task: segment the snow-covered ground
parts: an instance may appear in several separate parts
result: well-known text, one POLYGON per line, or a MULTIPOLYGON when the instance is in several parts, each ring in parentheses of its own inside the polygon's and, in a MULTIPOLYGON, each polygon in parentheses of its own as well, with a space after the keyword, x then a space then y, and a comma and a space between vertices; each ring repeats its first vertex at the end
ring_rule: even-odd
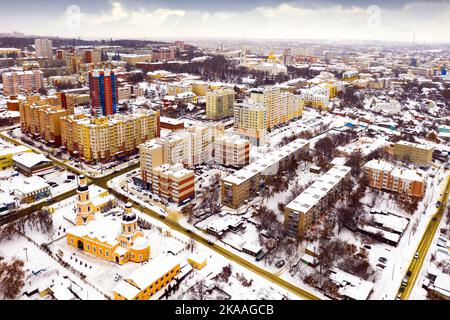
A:
MULTIPOLYGON (((28 226, 25 234, 38 244, 37 245, 21 237, 2 243, 0 251, 0 255, 7 257, 15 255, 26 256, 23 248, 27 248, 27 252, 30 263, 40 263, 46 271, 41 273, 45 278, 56 279, 55 272, 59 275, 66 274, 75 279, 82 289, 80 295, 81 299, 105 299, 104 294, 112 298, 112 291, 117 284, 116 275, 124 277, 140 267, 140 264, 130 262, 122 266, 99 259, 70 246, 66 242, 65 232, 74 225, 69 219, 74 214, 75 196, 52 205, 55 210, 52 215, 53 223, 53 231, 47 235, 28 226), (49 256, 36 246, 44 243, 48 245, 53 254, 61 256, 63 260, 78 271, 86 275, 87 284, 79 280, 75 274, 59 265, 49 256)), ((145 236, 149 239, 151 248, 151 260, 163 259, 169 255, 175 255, 181 266, 187 265, 187 258, 195 254, 207 258, 207 266, 200 271, 195 270, 189 278, 182 283, 176 297, 183 297, 190 287, 203 279, 207 282, 219 286, 234 299, 242 299, 250 297, 257 299, 298 299, 298 297, 235 263, 229 261, 205 246, 193 243, 190 238, 171 229, 164 224, 136 210, 137 217, 150 223, 151 229, 143 231, 145 236), (226 284, 211 280, 212 275, 219 273, 227 264, 231 264, 233 272, 232 280, 226 284), (251 281, 251 285, 247 287, 241 284, 249 284, 245 281, 251 281), (244 282, 241 277, 246 278, 244 282)), ((123 209, 119 206, 105 213, 96 213, 104 219, 116 220, 116 223, 120 223, 120 216, 123 209)), ((30 277, 27 282, 29 287, 37 287, 41 281, 41 277, 30 277)), ((95 186, 90 186, 91 198, 105 190, 95 186)))
MULTIPOLYGON (((20 173, 11 167, 4 170, 0 171, 0 196, 3 202, 9 199, 15 202, 18 207, 24 208, 34 203, 28 204, 20 204, 18 199, 13 194, 14 188, 18 185, 23 184, 23 182, 27 177, 21 173, 20 173)), ((50 187, 52 197, 53 197, 71 190, 75 189, 77 185, 76 179, 70 180, 67 179, 68 171, 64 169, 63 171, 56 170, 44 176, 43 177, 47 183, 51 183, 54 185, 50 187)), ((44 199, 38 201, 41 202, 46 200, 44 199)))

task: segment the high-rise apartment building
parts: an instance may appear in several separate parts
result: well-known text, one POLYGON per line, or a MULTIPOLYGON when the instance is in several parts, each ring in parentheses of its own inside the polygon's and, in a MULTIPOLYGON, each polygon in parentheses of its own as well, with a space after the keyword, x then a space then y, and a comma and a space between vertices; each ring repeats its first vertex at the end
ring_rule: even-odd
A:
POLYGON ((235 104, 234 109, 234 129, 236 133, 243 138, 248 139, 252 144, 257 146, 265 144, 267 129, 267 117, 268 112, 266 107, 249 99, 243 102, 235 104))
POLYGON ((36 57, 40 57, 52 59, 53 57, 52 41, 48 39, 35 39, 35 45, 36 57))
POLYGON ((89 72, 89 83, 91 102, 92 112, 93 114, 106 116, 115 114, 118 101, 118 93, 117 78, 114 71, 108 70, 98 70, 89 72))
POLYGON ((142 179, 145 183, 149 182, 148 178, 151 174, 151 170, 156 166, 167 163, 170 164, 181 163, 187 167, 207 163, 213 161, 213 152, 215 139, 223 135, 224 131, 223 125, 215 125, 211 126, 201 125, 190 127, 184 130, 178 130, 162 138, 151 140, 139 146, 140 152, 141 173, 142 179))
POLYGON ((40 70, 28 70, 30 71, 16 72, 6 72, 2 74, 3 91, 5 96, 10 96, 17 95, 22 92, 29 92, 36 91, 42 88, 44 83, 43 76, 43 72, 40 70))
POLYGON ((36 138, 42 138, 48 143, 53 146, 61 146, 61 129, 60 118, 67 115, 67 110, 62 109, 61 105, 51 105, 48 100, 44 100, 37 103, 39 104, 20 101, 19 107, 21 127, 22 132, 33 135, 36 138))
POLYGON ((150 139, 158 137, 160 132, 159 123, 159 112, 150 112, 143 114, 133 114, 127 115, 117 114, 112 117, 89 117, 86 115, 74 115, 61 118, 62 145, 66 148, 69 153, 73 155, 78 155, 87 162, 106 162, 114 158, 134 153, 137 149, 138 145, 150 139))
POLYGON ((233 115, 233 107, 235 100, 235 93, 233 89, 218 89, 220 90, 211 91, 206 93, 206 115, 208 119, 214 120, 219 119, 233 115))
POLYGON ((303 112, 303 100, 298 96, 288 92, 281 92, 280 88, 275 86, 267 86, 269 87, 251 89, 250 94, 250 99, 264 106, 267 110, 267 129, 271 129, 277 126, 282 125, 301 116, 303 112))

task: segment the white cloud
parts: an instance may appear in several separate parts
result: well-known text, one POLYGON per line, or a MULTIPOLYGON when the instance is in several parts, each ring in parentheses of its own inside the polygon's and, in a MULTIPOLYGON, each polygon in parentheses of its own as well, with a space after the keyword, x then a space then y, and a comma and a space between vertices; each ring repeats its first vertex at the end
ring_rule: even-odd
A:
POLYGON ((96 37, 148 37, 192 37, 278 38, 283 39, 289 38, 344 39, 374 39, 411 41, 412 32, 416 32, 416 39, 425 39, 429 41, 449 41, 450 25, 448 14, 450 10, 450 4, 443 2, 410 4, 396 9, 381 9, 379 26, 370 29, 369 15, 365 8, 336 5, 314 8, 304 7, 290 3, 284 3, 275 7, 265 6, 242 12, 218 11, 180 10, 166 8, 150 9, 131 9, 118 2, 110 2, 110 9, 106 12, 82 14, 82 28, 76 31, 68 30, 63 23, 67 17, 61 17, 50 30, 58 30, 58 35, 65 36, 96 37))

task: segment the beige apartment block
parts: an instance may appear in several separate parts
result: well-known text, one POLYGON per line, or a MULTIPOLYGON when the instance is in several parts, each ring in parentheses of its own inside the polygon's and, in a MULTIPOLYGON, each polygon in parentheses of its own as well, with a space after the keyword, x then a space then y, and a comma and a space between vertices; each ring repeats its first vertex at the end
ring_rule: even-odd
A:
POLYGON ((395 143, 391 149, 394 155, 402 159, 421 165, 425 165, 431 163, 432 159, 433 149, 434 148, 416 143, 404 141, 400 141, 395 143))
POLYGON ((182 164, 178 163, 173 165, 165 164, 155 167, 152 171, 151 188, 152 192, 160 196, 164 200, 174 202, 180 205, 185 203, 195 197, 195 175, 193 170, 185 169, 182 164))
POLYGON ((90 117, 83 115, 73 115, 62 118, 62 145, 73 155, 78 155, 87 162, 105 162, 110 160, 114 157, 131 154, 135 152, 139 145, 150 139, 159 137, 159 112, 150 112, 141 114, 131 114, 127 115, 117 114, 111 117, 90 117))
POLYGON ((233 107, 235 100, 235 93, 233 89, 217 89, 219 90, 211 91, 206 93, 206 115, 208 119, 216 120, 233 115, 233 107))
POLYGON ((236 133, 243 138, 248 139, 252 144, 257 146, 265 144, 267 129, 267 117, 268 111, 262 104, 251 100, 247 100, 240 103, 235 104, 234 109, 234 129, 236 133))

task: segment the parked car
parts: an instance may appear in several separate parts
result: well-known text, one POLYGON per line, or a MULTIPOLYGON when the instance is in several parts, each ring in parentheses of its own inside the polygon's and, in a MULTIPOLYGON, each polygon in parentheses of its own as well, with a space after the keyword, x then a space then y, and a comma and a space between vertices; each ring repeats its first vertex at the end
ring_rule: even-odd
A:
POLYGON ((280 260, 274 265, 278 268, 281 268, 285 265, 285 261, 284 260, 280 260))
POLYGON ((378 261, 385 264, 387 263, 387 258, 383 257, 379 257, 378 261))

